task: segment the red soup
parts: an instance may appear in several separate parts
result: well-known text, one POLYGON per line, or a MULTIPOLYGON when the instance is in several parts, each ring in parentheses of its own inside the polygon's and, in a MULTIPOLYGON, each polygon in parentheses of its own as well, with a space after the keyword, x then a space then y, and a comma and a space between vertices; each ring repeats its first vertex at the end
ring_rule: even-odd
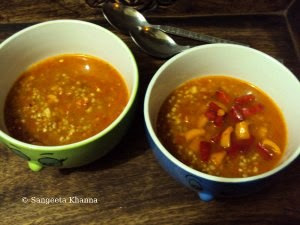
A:
POLYGON ((104 129, 112 123, 119 115, 123 110, 127 103, 129 98, 127 87, 122 77, 115 68, 108 63, 92 56, 75 54, 67 54, 49 58, 31 66, 25 71, 15 83, 11 89, 7 97, 5 107, 5 120, 7 128, 11 135, 17 139, 28 143, 42 145, 61 145, 73 143, 91 137, 104 129))
POLYGON ((252 176, 263 173, 275 167, 283 155, 287 140, 287 129, 281 112, 275 103, 262 91, 253 85, 237 79, 223 76, 207 76, 188 81, 177 88, 170 94, 163 104, 160 110, 157 122, 157 130, 158 136, 163 144, 174 156, 187 165, 200 171, 213 175, 224 177, 245 177, 252 176))

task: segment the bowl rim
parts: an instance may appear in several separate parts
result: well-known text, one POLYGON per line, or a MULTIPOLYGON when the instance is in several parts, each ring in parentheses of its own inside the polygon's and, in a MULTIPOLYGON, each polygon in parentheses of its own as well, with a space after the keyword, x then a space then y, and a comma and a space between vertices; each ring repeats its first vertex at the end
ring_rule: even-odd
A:
POLYGON ((117 118, 107 127, 105 129, 90 137, 80 141, 64 145, 46 146, 30 144, 16 139, 5 133, 4 131, 0 130, 0 137, 17 147, 28 149, 35 151, 61 151, 68 150, 81 147, 90 143, 104 136, 114 129, 126 116, 133 105, 136 97, 139 84, 139 76, 138 67, 135 59, 133 54, 130 49, 121 38, 120 38, 112 32, 105 28, 99 25, 89 22, 80 20, 72 19, 58 19, 39 23, 32 25, 17 32, 3 41, 0 45, 0 50, 5 45, 21 35, 26 32, 30 32, 31 30, 50 25, 55 24, 59 24, 63 23, 68 24, 76 24, 85 26, 89 26, 99 30, 111 36, 111 39, 113 39, 125 48, 128 53, 128 56, 132 62, 134 71, 133 76, 133 81, 132 90, 129 96, 129 100, 123 110, 117 118))
POLYGON ((205 173, 192 168, 186 165, 180 161, 169 152, 163 145, 158 138, 151 124, 149 113, 149 102, 151 95, 152 90, 156 82, 160 75, 169 65, 173 64, 176 60, 196 51, 201 51, 202 49, 206 49, 222 47, 240 48, 241 49, 253 52, 262 56, 269 60, 273 61, 285 70, 291 77, 291 79, 295 79, 295 81, 299 83, 299 82, 295 75, 286 67, 274 58, 258 50, 254 49, 250 47, 233 44, 218 43, 214 44, 207 44, 199 46, 194 47, 190 49, 184 51, 174 56, 165 62, 156 72, 152 78, 147 88, 144 101, 144 117, 146 128, 150 137, 156 146, 159 151, 175 165, 188 173, 196 176, 196 177, 216 182, 229 183, 240 183, 256 181, 266 178, 273 175, 277 173, 286 167, 296 159, 300 153, 300 146, 293 152, 289 158, 276 167, 264 173, 253 176, 248 177, 236 178, 232 178, 222 177, 211 175, 205 173))

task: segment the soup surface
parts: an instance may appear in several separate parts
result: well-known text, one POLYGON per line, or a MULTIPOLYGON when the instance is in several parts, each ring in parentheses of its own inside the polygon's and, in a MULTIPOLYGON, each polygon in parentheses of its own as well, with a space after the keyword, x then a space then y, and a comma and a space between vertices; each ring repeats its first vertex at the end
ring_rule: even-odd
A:
POLYGON ((14 84, 7 97, 5 107, 5 120, 8 131, 15 138, 28 143, 48 146, 68 144, 83 140, 96 134, 104 129, 114 121, 119 115, 127 104, 129 97, 128 89, 122 77, 115 68, 108 63, 102 60, 92 56, 76 54, 66 54, 48 58, 29 67, 19 78, 14 84))
POLYGON ((270 170, 276 166, 283 154, 286 144, 287 132, 284 120, 281 112, 275 103, 263 92, 254 86, 245 82, 234 78, 223 76, 208 76, 188 81, 177 88, 170 94, 163 104, 158 115, 157 126, 158 137, 166 148, 176 157, 185 164, 200 171, 213 175, 224 177, 246 177, 256 175, 270 170))

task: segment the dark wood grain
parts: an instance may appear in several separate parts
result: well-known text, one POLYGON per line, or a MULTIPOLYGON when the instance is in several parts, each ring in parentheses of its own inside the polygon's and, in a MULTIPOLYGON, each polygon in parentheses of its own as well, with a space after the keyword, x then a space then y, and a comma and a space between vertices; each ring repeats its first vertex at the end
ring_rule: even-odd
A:
MULTIPOLYGON (((99 18, 95 10, 87 8, 82 1, 0 1, 0 41, 20 30, 34 23, 51 19, 64 18, 78 18, 90 21, 110 29, 127 43, 135 56, 139 67, 140 75, 140 85, 136 118, 127 134, 122 140, 108 155, 88 165, 78 168, 57 170, 53 168, 47 168, 37 173, 32 172, 26 167, 26 162, 7 150, 0 148, 0 224, 118 224, 185 224, 224 225, 239 224, 243 225, 258 224, 298 225, 300 221, 300 159, 298 159, 278 176, 274 177, 271 183, 264 189, 259 192, 246 197, 229 199, 218 199, 207 203, 200 201, 195 194, 175 181, 160 167, 151 151, 145 136, 142 109, 144 93, 151 78, 155 72, 165 61, 153 58, 140 51, 128 37, 112 29, 109 24, 99 18), (98 204, 72 204, 68 203, 54 204, 25 204, 21 202, 22 197, 36 197, 51 198, 55 197, 68 198, 73 196, 97 198, 98 204), (58 4, 69 4, 68 10, 58 4), (12 9, 19 7, 15 17, 12 9)), ((152 12, 151 22, 181 27, 186 29, 250 44, 251 46, 279 59, 300 78, 300 65, 295 46, 284 14, 257 15, 261 12, 276 12, 284 9, 290 1, 255 1, 257 5, 252 8, 254 15, 242 15, 194 16, 198 14, 203 14, 203 9, 195 9, 192 4, 198 4, 207 9, 206 13, 220 12, 220 5, 225 8, 222 12, 235 14, 230 7, 228 1, 208 1, 186 1, 186 9, 179 9, 178 5, 171 9, 160 9, 152 12), (175 17, 177 9, 179 17, 175 17)), ((179 44, 203 44, 199 42, 174 37, 179 44)), ((294 36, 299 39, 299 31, 296 25, 294 36)), ((249 7, 238 11, 249 12, 249 7)), ((231 3, 239 4, 243 1, 231 1, 231 3)))
MULTIPOLYGON (((11 1, 2 1, 0 5, 0 23, 21 23, 25 21, 30 22, 44 21, 49 20, 66 18, 71 19, 96 19, 103 20, 102 12, 98 9, 92 8, 87 5, 84 0, 34 0, 13 0, 11 1)), ((279 13, 286 9, 286 8, 292 0, 231 0, 227 1, 223 0, 204 0, 206 1, 198 0, 188 1, 188 5, 186 0, 176 0, 174 4, 167 8, 160 8, 154 11, 147 12, 146 15, 151 17, 154 16, 158 17, 199 16, 206 16, 228 14, 246 14, 269 13, 279 13)))
POLYGON ((287 25, 291 34, 291 37, 293 41, 295 48, 299 59, 300 61, 300 13, 299 15, 300 1, 295 0, 290 6, 287 11, 286 14, 287 25))
MULTIPOLYGON (((247 14, 258 14, 279 13, 285 10, 286 8, 292 0, 268 0, 264 1, 260 0, 242 0, 244 1, 236 0, 231 0, 227 1, 221 0, 209 0, 203 1, 197 0, 193 1, 189 1, 189 4, 186 4, 186 1, 182 0, 177 0, 172 7, 168 7, 167 10, 166 16, 184 16, 182 17, 191 16, 214 16, 218 15, 247 14)), ((166 10, 163 8, 151 14, 162 16, 166 10)))

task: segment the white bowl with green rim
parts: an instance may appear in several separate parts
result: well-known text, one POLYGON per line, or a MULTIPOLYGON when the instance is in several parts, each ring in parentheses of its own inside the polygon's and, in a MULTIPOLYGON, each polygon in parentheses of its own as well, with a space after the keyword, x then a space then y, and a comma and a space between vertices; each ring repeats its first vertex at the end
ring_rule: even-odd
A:
POLYGON ((0 50, 0 113, 0 141, 3 147, 11 150, 21 157, 27 160, 30 168, 35 171, 39 171, 44 166, 54 166, 60 168, 68 168, 81 166, 89 163, 103 156, 115 146, 122 138, 130 124, 134 109, 134 104, 138 87, 138 71, 136 62, 132 53, 125 43, 113 33, 103 27, 87 22, 76 20, 55 20, 37 24, 24 29, 13 35, 0 44, 0 50), (67 53, 92 55, 110 63, 123 76, 129 91, 129 101, 122 112, 107 128, 93 136, 84 140, 70 144, 58 146, 44 146, 34 145, 22 142, 10 136, 5 125, 4 118, 4 112, 5 100, 8 93, 13 84, 21 74, 29 66, 43 59, 53 56, 67 53))

